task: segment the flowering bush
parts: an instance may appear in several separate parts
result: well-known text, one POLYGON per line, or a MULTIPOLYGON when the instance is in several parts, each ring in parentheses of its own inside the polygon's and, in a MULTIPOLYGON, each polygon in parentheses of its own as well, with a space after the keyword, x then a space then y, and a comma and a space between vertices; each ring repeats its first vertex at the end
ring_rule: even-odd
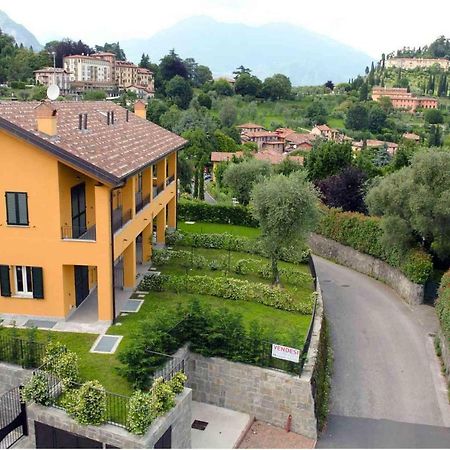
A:
POLYGON ((161 377, 159 377, 154 380, 151 390, 152 406, 157 416, 161 415, 170 410, 175 404, 175 394, 172 389, 170 384, 161 377))
POLYGON ((443 333, 447 340, 450 342, 450 271, 447 271, 442 277, 440 286, 439 291, 439 295, 435 306, 438 317, 440 321, 440 325, 443 333))
POLYGON ((152 406, 151 396, 151 392, 143 392, 138 390, 133 393, 128 402, 127 425, 126 423, 127 430, 136 435, 143 435, 155 418, 155 412, 152 406))
POLYGON ((21 391, 21 395, 24 402, 35 402, 42 405, 47 406, 52 405, 52 400, 49 394, 48 382, 47 375, 43 372, 34 373, 30 380, 24 386, 21 391))
POLYGON ((187 380, 187 376, 182 372, 177 372, 173 377, 168 383, 175 394, 180 394, 184 389, 185 384, 187 380))
POLYGON ((104 387, 96 380, 86 382, 78 389, 72 389, 67 392, 63 401, 63 405, 65 408, 67 413, 79 423, 83 425, 102 425, 106 420, 106 392, 104 387))
POLYGON ((64 345, 57 341, 51 342, 47 345, 45 354, 43 360, 44 366, 46 371, 56 376, 56 377, 62 384, 64 388, 67 388, 79 380, 78 355, 74 352, 69 351, 64 345))

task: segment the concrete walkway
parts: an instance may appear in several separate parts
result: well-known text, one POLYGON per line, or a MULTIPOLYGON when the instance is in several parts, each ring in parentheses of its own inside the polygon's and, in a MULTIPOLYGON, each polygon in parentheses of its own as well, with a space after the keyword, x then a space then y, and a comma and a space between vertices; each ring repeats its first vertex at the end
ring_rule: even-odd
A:
POLYGON ((330 323, 334 360, 330 417, 328 425, 318 442, 318 447, 348 448, 367 447, 409 447, 413 448, 449 447, 450 441, 450 409, 447 399, 446 388, 429 333, 436 332, 437 324, 432 306, 422 306, 413 308, 407 305, 387 286, 371 278, 318 257, 313 257, 324 295, 325 311, 330 323))

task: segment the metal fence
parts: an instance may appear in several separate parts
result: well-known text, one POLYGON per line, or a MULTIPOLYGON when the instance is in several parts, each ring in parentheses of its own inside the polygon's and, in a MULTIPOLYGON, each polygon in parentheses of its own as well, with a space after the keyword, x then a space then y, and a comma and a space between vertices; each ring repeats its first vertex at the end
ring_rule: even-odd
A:
POLYGON ((25 404, 22 402, 20 392, 20 387, 16 387, 0 395, 0 449, 6 449, 10 448, 23 436, 28 434, 26 413, 25 404))
POLYGON ((17 337, 7 336, 0 334, 0 361, 19 365, 26 369, 33 369, 39 367, 42 363, 45 352, 45 344, 43 343, 17 337))

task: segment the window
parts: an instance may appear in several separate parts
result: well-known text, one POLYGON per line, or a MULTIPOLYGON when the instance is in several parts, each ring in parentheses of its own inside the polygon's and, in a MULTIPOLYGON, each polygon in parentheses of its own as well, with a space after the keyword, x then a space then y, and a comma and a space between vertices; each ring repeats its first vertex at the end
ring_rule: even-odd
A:
MULTIPOLYGON (((12 278, 11 283, 14 287, 14 291, 13 296, 29 298, 42 299, 44 298, 43 279, 43 270, 41 267, 21 266, 12 266, 11 271, 12 278)), ((1 296, 11 296, 10 282, 9 277, 9 266, 0 266, 1 296)))
POLYGON ((15 286, 15 291, 16 295, 27 297, 32 297, 33 293, 32 272, 32 268, 29 266, 14 266, 15 286))
POLYGON ((27 193, 15 192, 7 192, 6 195, 7 221, 7 225, 28 225, 28 210, 27 193))

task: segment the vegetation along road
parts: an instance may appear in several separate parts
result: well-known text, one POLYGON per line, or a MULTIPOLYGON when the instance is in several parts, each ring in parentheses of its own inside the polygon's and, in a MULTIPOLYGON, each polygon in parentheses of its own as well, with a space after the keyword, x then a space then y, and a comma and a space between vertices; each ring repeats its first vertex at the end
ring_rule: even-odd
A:
POLYGON ((450 440, 450 407, 447 400, 446 386, 439 372, 439 365, 429 332, 434 331, 435 324, 432 307, 422 306, 413 309, 407 305, 386 285, 354 271, 315 256, 316 267, 324 295, 325 311, 330 323, 334 360, 330 414, 327 426, 318 442, 318 448, 371 448, 390 447, 431 448, 448 447, 450 440))

